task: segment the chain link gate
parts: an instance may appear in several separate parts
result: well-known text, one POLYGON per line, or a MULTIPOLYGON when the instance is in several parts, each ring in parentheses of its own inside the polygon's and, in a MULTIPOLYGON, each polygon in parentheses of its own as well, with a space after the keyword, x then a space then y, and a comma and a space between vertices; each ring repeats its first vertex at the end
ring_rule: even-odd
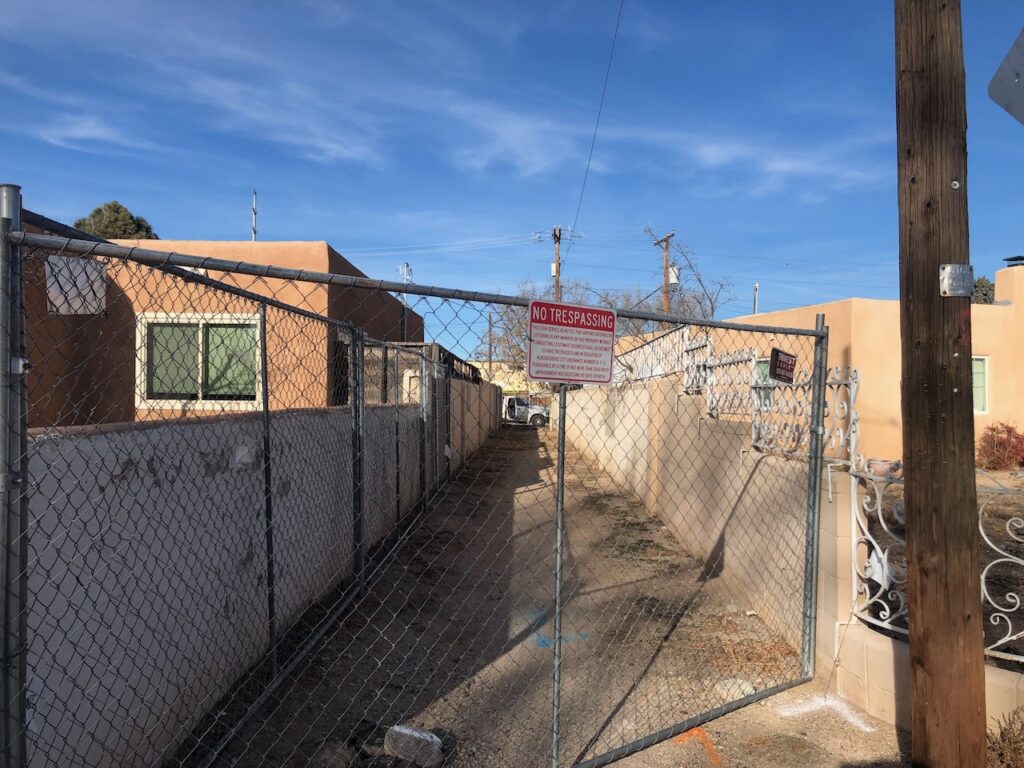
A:
POLYGON ((389 728, 400 724, 432 733, 446 766, 599 766, 810 678, 813 668, 817 506, 826 332, 744 326, 622 311, 612 386, 538 387, 522 404, 487 380, 521 391, 528 300, 207 259, 86 241, 81 234, 26 211, 25 223, 58 235, 27 233, 14 216, 3 236, 11 356, 32 361, 29 373, 12 366, 8 389, 15 397, 24 381, 23 411, 10 407, 5 562, 5 755, 10 766, 299 766, 348 759, 352 765, 391 765, 389 728), (766 361, 773 347, 797 355, 796 382, 789 387, 768 379, 766 361), (540 429, 518 421, 518 412, 543 413, 549 411, 540 429))

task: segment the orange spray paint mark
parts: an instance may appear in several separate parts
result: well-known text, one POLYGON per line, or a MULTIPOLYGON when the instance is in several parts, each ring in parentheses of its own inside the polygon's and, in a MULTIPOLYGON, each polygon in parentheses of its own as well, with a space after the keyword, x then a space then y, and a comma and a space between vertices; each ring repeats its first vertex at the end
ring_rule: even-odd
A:
POLYGON ((724 764, 712 741, 706 732, 702 728, 698 727, 682 733, 674 739, 675 743, 684 744, 694 738, 700 742, 704 749, 709 761, 710 765, 718 768, 724 764))

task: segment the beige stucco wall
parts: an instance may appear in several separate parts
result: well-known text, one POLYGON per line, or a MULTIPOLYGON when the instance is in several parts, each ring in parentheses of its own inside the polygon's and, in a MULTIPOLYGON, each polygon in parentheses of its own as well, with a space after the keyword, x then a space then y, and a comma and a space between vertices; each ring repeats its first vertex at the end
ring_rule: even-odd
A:
MULTIPOLYGON (((829 330, 829 366, 854 366, 860 373, 860 389, 857 400, 860 429, 859 453, 868 458, 898 458, 902 457, 901 394, 901 339, 898 301, 853 298, 840 301, 742 317, 736 321, 813 329, 816 313, 824 313, 829 330)), ((996 273, 996 305, 972 305, 972 343, 974 355, 989 357, 989 410, 975 415, 975 436, 991 423, 1002 421, 1024 428, 1024 351, 1024 268, 1002 269, 996 273)))
POLYGON ((807 508, 807 463, 751 451, 749 420, 709 418, 704 395, 685 395, 681 373, 620 387, 585 388, 567 393, 566 441, 594 461, 616 481, 637 495, 650 513, 657 515, 692 556, 705 561, 705 578, 721 579, 735 596, 753 609, 796 650, 800 649, 807 508))

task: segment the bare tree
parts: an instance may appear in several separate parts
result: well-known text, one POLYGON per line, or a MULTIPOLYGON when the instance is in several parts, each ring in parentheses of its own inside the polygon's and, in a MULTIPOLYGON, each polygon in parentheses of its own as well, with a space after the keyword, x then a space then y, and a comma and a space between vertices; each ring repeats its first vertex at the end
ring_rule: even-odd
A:
POLYGON ((697 290, 693 292, 695 300, 695 307, 698 311, 697 316, 703 319, 715 319, 716 313, 719 307, 735 298, 732 292, 732 283, 727 277, 721 276, 710 277, 705 275, 696 260, 691 249, 687 246, 678 243, 674 245, 675 252, 682 258, 683 275, 697 286, 697 290))
MULTIPOLYGON (((618 335, 637 336, 655 332, 662 326, 659 322, 639 319, 621 315, 626 310, 656 313, 661 313, 663 309, 661 303, 661 286, 646 294, 640 287, 617 291, 607 290, 600 293, 598 300, 600 304, 617 310, 620 314, 617 320, 618 335)), ((670 314, 692 318, 699 310, 691 293, 676 286, 670 293, 670 314)))
MULTIPOLYGON (((528 308, 521 306, 500 305, 495 307, 491 338, 493 360, 515 371, 525 370, 527 363, 528 337, 528 308)), ((592 304, 595 293, 586 282, 569 280, 561 282, 562 302, 577 304, 592 304)), ((553 286, 549 283, 539 287, 534 281, 525 280, 519 283, 516 295, 532 300, 536 299, 553 300, 554 295, 553 286)), ((484 339, 476 352, 477 359, 487 359, 488 347, 488 340, 484 339)))

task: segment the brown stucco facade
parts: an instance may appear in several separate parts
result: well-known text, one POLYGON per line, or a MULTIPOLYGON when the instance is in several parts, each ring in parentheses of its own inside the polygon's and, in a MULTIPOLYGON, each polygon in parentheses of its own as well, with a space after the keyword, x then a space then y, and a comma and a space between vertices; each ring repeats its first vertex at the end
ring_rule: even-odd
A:
MULTIPOLYGON (((131 262, 104 260, 102 311, 83 314, 53 314, 47 302, 46 253, 26 255, 24 270, 28 355, 33 367, 28 377, 29 427, 104 424, 181 417, 239 415, 259 409, 259 396, 254 402, 154 403, 140 395, 140 368, 145 352, 141 337, 145 323, 169 318, 259 324, 260 303, 131 262)), ((270 306, 266 311, 267 390, 270 407, 277 410, 338 405, 338 358, 348 354, 346 333, 324 321, 270 306)), ((370 338, 401 342, 404 312, 406 341, 423 342, 423 319, 386 292, 251 277, 208 270, 208 277, 330 319, 340 320, 363 329, 370 338)), ((325 242, 220 242, 162 241, 118 241, 123 245, 313 271, 366 276, 325 242)))

